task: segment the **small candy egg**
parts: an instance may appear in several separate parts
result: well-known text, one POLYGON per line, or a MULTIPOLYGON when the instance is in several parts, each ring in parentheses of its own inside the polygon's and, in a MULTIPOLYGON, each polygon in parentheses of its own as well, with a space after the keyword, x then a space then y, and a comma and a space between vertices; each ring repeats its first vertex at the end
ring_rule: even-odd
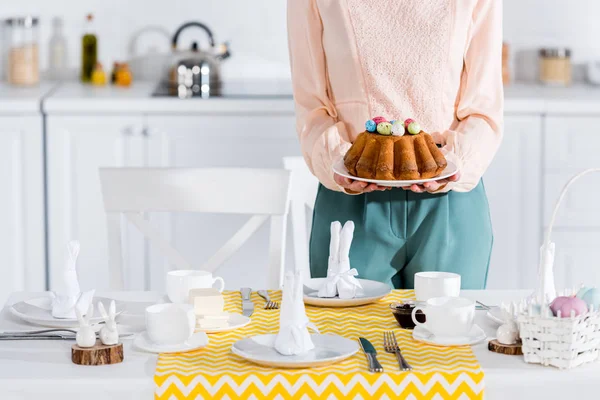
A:
POLYGON ((409 124, 407 129, 410 134, 415 135, 420 133, 421 132, 421 128, 419 124, 418 123, 413 121, 409 124))
POLYGON ((368 120, 365 124, 366 130, 369 132, 375 132, 377 128, 377 125, 374 120, 368 120))
POLYGON ((414 120, 410 118, 406 119, 404 122, 404 126, 407 127, 408 127, 410 123, 414 122, 414 120))
POLYGON ((599 309, 600 305, 600 290, 595 288, 591 288, 586 291, 582 298, 582 300, 586 303, 589 308, 594 307, 592 308, 596 311, 599 309))
POLYGON ((587 305, 583 300, 576 297, 558 297, 551 303, 550 307, 554 315, 558 316, 559 310, 562 318, 569 318, 573 310, 576 316, 584 314, 588 311, 587 305))
POLYGON ((586 292, 590 290, 591 288, 584 286, 582 286, 579 290, 576 295, 576 297, 583 299, 584 296, 586 292))
POLYGON ((390 120, 389 122, 393 125, 396 121, 397 120, 390 120))
POLYGON ((377 132, 382 135, 390 135, 392 132, 392 125, 388 122, 382 122, 377 125, 377 132))
POLYGON ((376 124, 380 124, 382 122, 387 122, 387 119, 381 116, 377 116, 379 117, 374 117, 373 120, 376 124))
POLYGON ((402 121, 395 121, 392 125, 392 134, 395 136, 402 136, 405 134, 405 130, 404 125, 402 121))

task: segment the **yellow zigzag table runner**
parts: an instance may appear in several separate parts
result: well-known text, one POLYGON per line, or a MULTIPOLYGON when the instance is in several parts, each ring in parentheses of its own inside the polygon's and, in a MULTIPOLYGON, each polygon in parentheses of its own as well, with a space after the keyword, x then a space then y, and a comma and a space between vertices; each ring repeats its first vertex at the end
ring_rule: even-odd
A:
MULTIPOLYGON (((354 356, 337 364, 311 369, 272 369, 259 366, 246 361, 231 353, 231 345, 239 339, 259 334, 278 332, 279 310, 263 310, 264 300, 253 292, 252 297, 255 307, 251 324, 234 331, 209 335, 209 346, 190 353, 163 354, 159 356, 154 379, 156 387, 155 400, 220 399, 459 399, 483 399, 484 374, 470 347, 447 348, 431 346, 414 341, 410 331, 399 328, 389 308, 391 302, 415 297, 413 291, 395 290, 384 299, 374 304, 345 309, 306 307, 310 320, 316 324, 322 334, 336 334, 355 340, 362 336, 370 340, 378 351, 378 358, 384 368, 384 373, 370 373, 364 353, 360 351, 354 356), (394 330, 404 356, 414 369, 410 372, 400 372, 395 356, 383 351, 383 333, 387 330, 394 330)), ((241 312, 241 298, 239 292, 224 292, 227 312, 241 312)), ((270 292, 272 300, 281 301, 281 291, 270 292)))

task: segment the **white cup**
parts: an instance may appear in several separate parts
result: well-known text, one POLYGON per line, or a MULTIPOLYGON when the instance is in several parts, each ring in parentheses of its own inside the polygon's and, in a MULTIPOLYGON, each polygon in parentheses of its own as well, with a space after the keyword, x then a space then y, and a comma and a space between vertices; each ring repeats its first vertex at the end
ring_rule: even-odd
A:
POLYGON ((181 344, 191 337, 194 332, 196 323, 196 319, 193 306, 186 304, 176 304, 166 303, 153 305, 146 308, 145 316, 146 330, 151 341, 159 345, 172 345, 181 344))
POLYGON ((416 300, 420 302, 424 302, 432 298, 439 297, 457 297, 460 295, 461 283, 461 277, 459 274, 446 272, 429 271, 415 273, 414 280, 414 287, 416 300))
POLYGON ((189 292, 191 289, 204 288, 211 288, 215 282, 219 281, 220 285, 219 292, 222 292, 224 288, 224 280, 220 277, 213 277, 211 273, 207 271, 187 270, 178 270, 168 272, 166 285, 167 287, 167 294, 171 302, 176 303, 189 303, 189 292))
POLYGON ((416 326, 420 326, 436 336, 441 337, 452 337, 468 335, 472 328, 475 314, 475 301, 466 298, 456 297, 438 297, 427 300, 425 307, 417 306, 412 310, 412 319, 416 326), (418 309, 425 313, 426 323, 421 323, 416 318, 416 313, 418 309))

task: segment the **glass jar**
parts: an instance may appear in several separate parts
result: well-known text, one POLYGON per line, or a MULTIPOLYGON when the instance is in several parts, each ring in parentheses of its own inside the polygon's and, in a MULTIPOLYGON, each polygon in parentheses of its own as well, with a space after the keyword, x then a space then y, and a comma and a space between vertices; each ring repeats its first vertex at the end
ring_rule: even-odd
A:
POLYGON ((6 31, 8 40, 7 45, 7 79, 9 83, 16 85, 29 86, 39 84, 39 78, 38 19, 30 16, 6 19, 5 23, 7 27, 6 31))
POLYGON ((545 84, 553 85, 566 86, 571 83, 571 53, 570 49, 564 48, 546 48, 540 50, 540 81, 545 84))

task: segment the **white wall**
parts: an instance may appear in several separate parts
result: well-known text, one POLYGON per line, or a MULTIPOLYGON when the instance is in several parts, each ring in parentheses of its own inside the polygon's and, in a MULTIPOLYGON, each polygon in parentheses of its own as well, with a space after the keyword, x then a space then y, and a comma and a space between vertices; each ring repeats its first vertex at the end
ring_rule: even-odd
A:
MULTIPOLYGON (((129 59, 130 55, 129 47, 132 36, 141 29, 151 26, 160 27, 170 34, 184 21, 197 20, 205 22, 215 31, 218 41, 230 40, 234 56, 224 66, 226 76, 247 76, 288 77, 285 19, 286 0, 44 0, 0 0, 0 18, 31 13, 41 17, 42 66, 46 65, 48 43, 52 17, 59 16, 64 18, 67 36, 69 41, 70 63, 75 67, 78 63, 80 52, 79 43, 84 16, 89 12, 95 13, 99 33, 100 59, 108 66, 115 60, 129 59)), ((504 0, 505 16, 505 40, 511 44, 514 59, 518 65, 517 77, 535 77, 535 57, 521 55, 522 50, 531 52, 541 46, 568 46, 573 49, 575 63, 585 62, 595 58, 600 59, 600 46, 594 45, 600 38, 600 24, 596 21, 600 14, 600 2, 593 0, 504 0), (525 69, 520 65, 526 62, 525 69)), ((151 49, 158 51, 169 51, 168 39, 157 32, 149 32, 141 36, 139 51, 146 52, 151 49)), ((190 31, 183 37, 182 44, 188 45, 197 31, 190 31)), ((484 1, 503 1, 499 0, 479 0, 484 1)))

